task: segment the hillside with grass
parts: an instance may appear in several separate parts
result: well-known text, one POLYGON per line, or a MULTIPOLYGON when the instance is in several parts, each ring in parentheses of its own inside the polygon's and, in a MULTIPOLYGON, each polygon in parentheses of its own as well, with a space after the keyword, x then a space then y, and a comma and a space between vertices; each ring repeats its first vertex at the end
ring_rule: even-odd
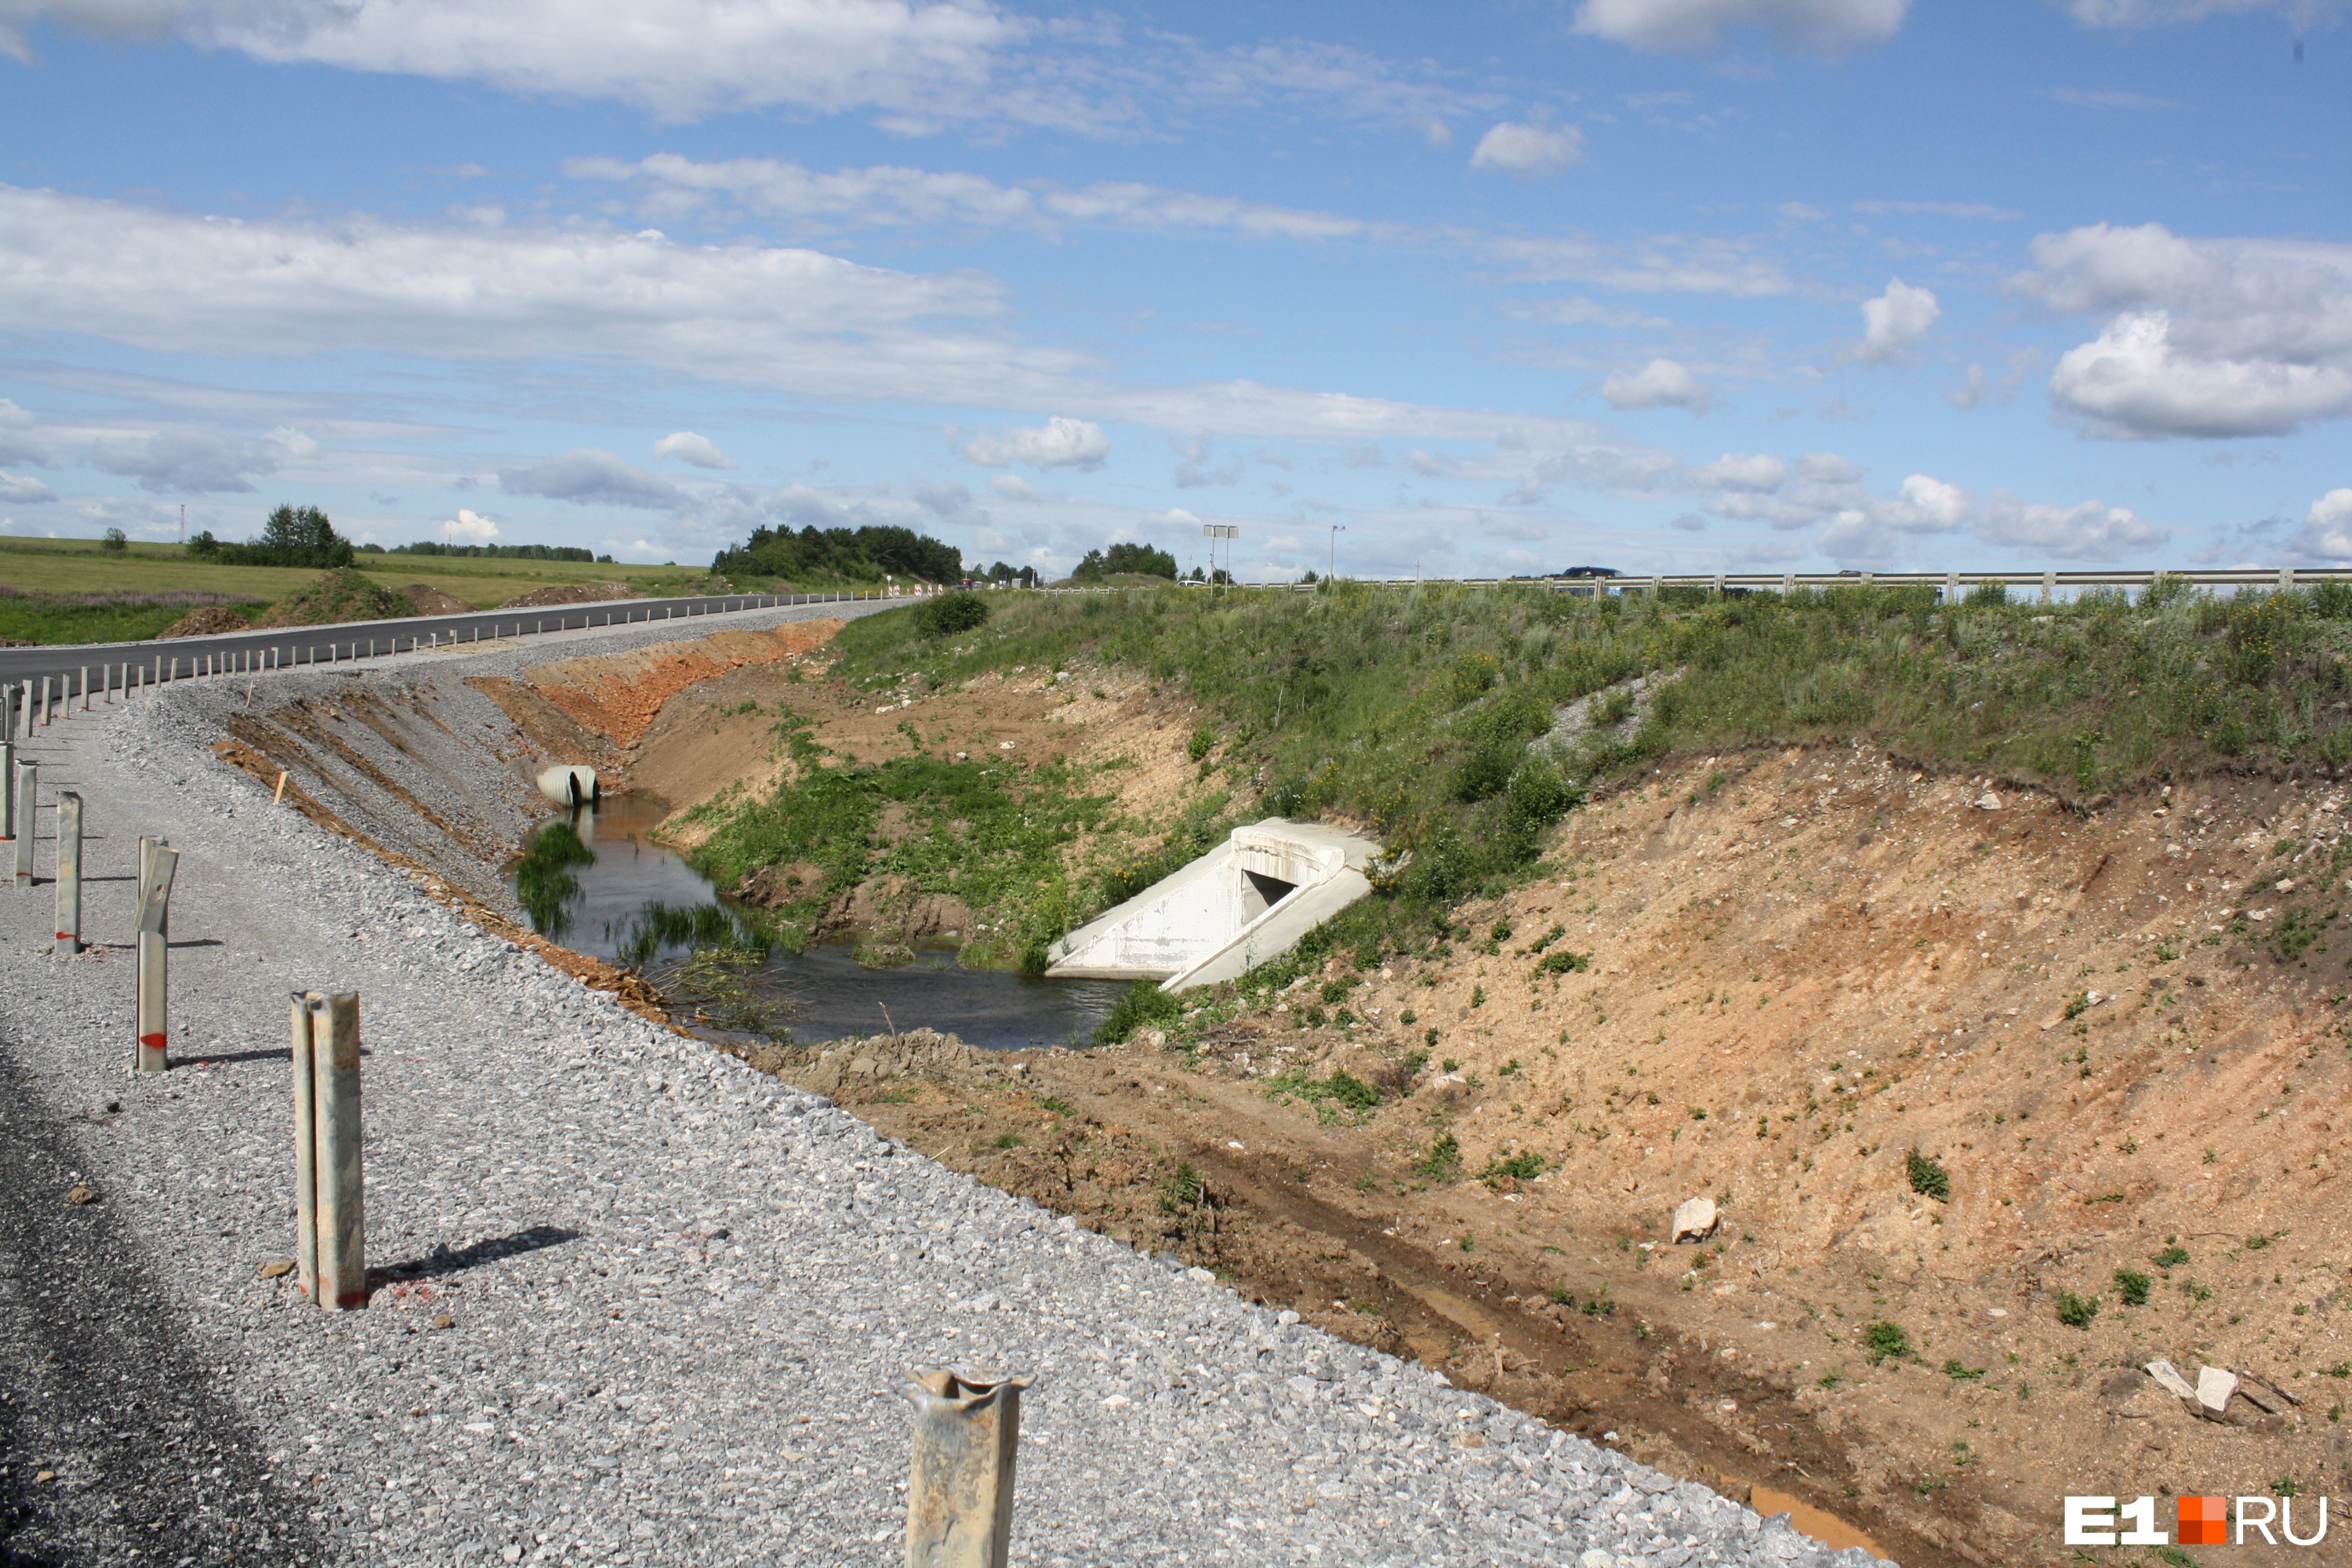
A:
MULTIPOLYGON (((1996 588, 1945 606, 1932 590, 1864 588, 1711 600, 1702 594, 1576 598, 1531 587, 1328 585, 1316 594, 1163 589, 1078 597, 1008 596, 983 627, 951 637, 927 631, 913 615, 872 616, 844 629, 833 678, 871 696, 950 690, 1010 670, 1127 670, 1200 711, 1188 750, 1202 793, 1229 793, 1239 811, 1360 823, 1404 860, 1402 870, 1352 921, 1427 921, 1466 896, 1496 896, 1538 860, 1555 825, 1590 794, 1667 759, 1781 744, 1863 743, 1935 771, 1961 771, 2048 790, 2071 805, 2210 773, 2336 770, 2351 760, 2347 654, 2352 651, 2352 588, 2219 597, 2163 582, 2137 599, 2095 594, 2063 605, 2008 603, 1996 588)), ((1202 824, 1170 821, 1171 837, 1139 869, 1157 874, 1199 850, 1202 824)), ((1106 876, 1073 901, 1066 918, 1082 919, 1139 883, 1106 876)))

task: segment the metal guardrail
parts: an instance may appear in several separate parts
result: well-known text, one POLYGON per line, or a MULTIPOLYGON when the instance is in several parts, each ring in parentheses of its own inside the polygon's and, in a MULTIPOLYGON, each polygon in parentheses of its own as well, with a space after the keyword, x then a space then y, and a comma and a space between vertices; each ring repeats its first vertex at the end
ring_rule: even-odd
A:
MULTIPOLYGON (((2063 593, 2109 589, 2145 589, 2162 578, 2198 585, 2281 592, 2325 581, 2352 582, 2352 568, 2249 567, 2211 570, 1972 571, 1935 573, 1622 574, 1614 576, 1394 579, 1343 578, 1349 585, 1391 588, 1520 586, 1585 595, 1604 592, 1654 592, 1664 586, 1792 594, 1801 589, 1865 586, 1939 588, 1951 597, 1985 583, 2039 590, 2046 600, 2063 593)), ((1299 582, 1216 584, 1183 580, 1171 585, 1200 589, 1228 587, 1290 592, 1314 592, 1324 584, 1299 582)), ((1034 591, 1054 594, 1104 594, 1129 591, 1125 586, 1085 587, 1062 586, 1034 591)))
POLYGON ((45 677, 79 678, 87 687, 91 673, 145 668, 150 684, 197 673, 251 673, 560 631, 803 605, 919 596, 908 592, 877 591, 844 594, 729 595, 499 609, 446 616, 249 630, 171 639, 105 644, 62 644, 0 650, 0 682, 26 686, 45 677))

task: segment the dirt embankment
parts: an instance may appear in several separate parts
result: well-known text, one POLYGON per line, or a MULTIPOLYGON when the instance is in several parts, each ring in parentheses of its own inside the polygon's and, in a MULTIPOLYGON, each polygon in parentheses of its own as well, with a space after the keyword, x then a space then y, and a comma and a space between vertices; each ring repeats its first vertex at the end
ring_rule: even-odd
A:
POLYGON ((2347 939, 2328 918, 2342 899, 2340 789, 2218 780, 2081 816, 1978 779, 1934 779, 1868 752, 1792 752, 1677 768, 1570 818, 1541 884, 1465 911, 1467 939, 1356 978, 1349 1027, 1298 1028, 1338 966, 1266 1009, 1223 1020, 1181 1053, 1150 1039, 1097 1053, 1037 1052, 977 1068, 846 1059, 786 1066, 929 1153, 1148 1246, 1170 1247, 1346 1336, 1443 1364, 1454 1377, 1700 1479, 1772 1485, 1857 1522, 1906 1563, 2057 1563, 2064 1495, 2342 1491, 2352 1478, 2342 1406, 2352 1404, 2352 1237, 2339 1173, 2352 1152, 2352 1061, 2342 1020, 2347 939), (2198 1420, 2136 1368, 2156 1355, 2264 1379, 2219 1423, 2198 1420), (1670 1242, 1673 1205, 1697 1194, 1723 1203, 1723 1222, 1703 1247, 1670 1242), (1338 1068, 1387 1094, 1370 1114, 1296 1091, 1338 1068), (1907 1350, 1874 1363, 1870 1329, 1895 1324, 1907 1350), (1528 1153, 1545 1165, 1532 1181, 1502 1173, 1494 1162, 1528 1153), (2084 1327, 2060 1321, 2067 1297, 2098 1304, 2084 1327), (1462 1176, 1430 1159, 1450 1133, 1462 1176), (1540 973, 1562 951, 1587 966, 1540 973))

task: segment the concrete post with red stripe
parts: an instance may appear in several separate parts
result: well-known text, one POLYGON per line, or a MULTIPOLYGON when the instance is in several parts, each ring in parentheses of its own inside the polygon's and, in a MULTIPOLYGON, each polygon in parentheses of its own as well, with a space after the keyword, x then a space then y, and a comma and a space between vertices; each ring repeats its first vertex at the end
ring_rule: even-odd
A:
POLYGON ((142 1073, 163 1072, 168 1069, 168 906, 178 855, 160 839, 142 838, 140 855, 140 904, 137 937, 136 998, 137 1069, 142 1073))
POLYGON ((55 872, 56 894, 56 951, 59 955, 73 956, 83 951, 80 932, 81 898, 82 798, 78 793, 60 791, 57 801, 55 872))
POLYGON ((366 1306, 362 1144, 359 995, 294 994, 290 1013, 298 1235, 298 1282, 315 1302, 328 1310, 359 1310, 366 1306))

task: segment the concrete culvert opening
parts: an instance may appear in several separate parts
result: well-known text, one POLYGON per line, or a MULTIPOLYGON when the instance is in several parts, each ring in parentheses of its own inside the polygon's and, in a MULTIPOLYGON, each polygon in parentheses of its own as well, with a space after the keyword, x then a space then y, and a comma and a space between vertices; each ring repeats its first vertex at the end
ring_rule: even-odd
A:
POLYGON ((1296 884, 1244 868, 1243 874, 1245 884, 1243 900, 1243 907, 1245 916, 1259 915, 1296 889, 1296 884))

